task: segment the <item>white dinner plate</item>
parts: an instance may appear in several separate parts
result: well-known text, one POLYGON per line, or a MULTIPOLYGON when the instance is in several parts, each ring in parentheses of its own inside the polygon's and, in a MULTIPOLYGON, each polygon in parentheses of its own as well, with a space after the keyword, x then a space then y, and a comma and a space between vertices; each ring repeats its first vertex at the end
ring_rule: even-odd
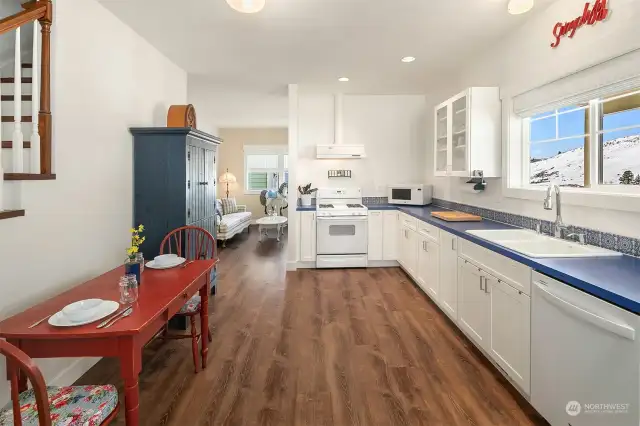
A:
POLYGON ((186 261, 186 259, 181 257, 178 257, 176 262, 170 263, 172 264, 160 265, 156 265, 154 260, 152 260, 146 263, 145 266, 150 268, 153 269, 167 269, 172 268, 178 266, 182 264, 186 261))
POLYGON ((48 321, 50 325, 58 327, 70 327, 84 325, 100 320, 116 312, 120 306, 119 302, 105 300, 100 308, 93 317, 85 321, 79 322, 74 322, 69 319, 60 311, 51 316, 48 321))

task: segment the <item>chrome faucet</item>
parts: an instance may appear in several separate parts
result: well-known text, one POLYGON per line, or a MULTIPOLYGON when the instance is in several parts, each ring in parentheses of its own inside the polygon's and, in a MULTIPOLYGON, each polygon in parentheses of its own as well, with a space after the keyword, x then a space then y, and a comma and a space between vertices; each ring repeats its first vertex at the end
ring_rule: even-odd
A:
POLYGON ((553 210, 553 202, 551 197, 553 189, 555 190, 556 198, 556 211, 557 213, 554 230, 554 236, 557 238, 562 238, 563 230, 567 230, 567 226, 563 222, 561 214, 561 195, 559 185, 551 183, 547 189, 546 196, 544 202, 544 210, 553 210))

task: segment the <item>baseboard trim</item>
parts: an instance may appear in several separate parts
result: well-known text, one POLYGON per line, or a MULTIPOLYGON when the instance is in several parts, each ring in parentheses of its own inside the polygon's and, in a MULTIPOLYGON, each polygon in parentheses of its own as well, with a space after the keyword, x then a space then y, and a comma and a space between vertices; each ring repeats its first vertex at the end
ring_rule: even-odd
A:
POLYGON ((296 271, 298 267, 298 262, 292 261, 294 262, 287 262, 286 266, 286 270, 289 271, 296 271))
POLYGON ((316 262, 297 262, 297 269, 316 269, 316 262))
POLYGON ((373 261, 369 260, 367 266, 369 268, 382 268, 395 267, 399 267, 400 265, 397 261, 393 260, 391 261, 387 260, 379 261, 373 261))
POLYGON ((54 386, 70 386, 86 373, 90 369, 98 363, 102 358, 79 358, 70 364, 67 368, 63 370, 52 379, 47 381, 47 384, 54 386))

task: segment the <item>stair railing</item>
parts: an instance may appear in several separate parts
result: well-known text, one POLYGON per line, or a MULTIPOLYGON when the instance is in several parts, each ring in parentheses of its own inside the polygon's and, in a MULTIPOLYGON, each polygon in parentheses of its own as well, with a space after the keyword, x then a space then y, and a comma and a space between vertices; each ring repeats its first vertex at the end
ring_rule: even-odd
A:
MULTIPOLYGON (((52 173, 52 142, 51 87, 51 28, 53 19, 52 0, 34 0, 22 5, 24 10, 16 14, 0 20, 0 34, 15 31, 15 66, 13 80, 14 128, 10 141, 1 143, 4 148, 11 147, 12 169, 10 173, 5 173, 2 169, 2 152, 0 148, 0 180, 35 180, 56 178, 52 173), (34 22, 33 39, 32 75, 29 79, 22 77, 23 67, 21 53, 21 27, 34 22), (31 117, 22 117, 22 83, 32 83, 32 104, 31 117), (32 127, 29 143, 25 144, 22 123, 31 121, 32 127), (30 170, 24 171, 24 147, 30 147, 30 170)), ((0 183, 0 211, 2 211, 2 187, 0 183)), ((0 140, 2 140, 2 130, 0 126, 0 140)))

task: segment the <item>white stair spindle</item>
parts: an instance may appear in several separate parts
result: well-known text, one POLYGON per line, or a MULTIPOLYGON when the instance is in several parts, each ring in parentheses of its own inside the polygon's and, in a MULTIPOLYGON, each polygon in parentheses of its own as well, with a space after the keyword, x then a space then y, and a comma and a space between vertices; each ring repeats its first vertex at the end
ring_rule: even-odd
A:
POLYGON ((38 45, 39 34, 40 34, 38 21, 34 21, 33 40, 32 76, 32 133, 30 139, 31 144, 30 151, 30 161, 31 173, 40 174, 40 138, 38 126, 39 120, 39 86, 38 45))
POLYGON ((21 123, 22 90, 21 65, 21 28, 16 28, 15 47, 15 60, 14 83, 14 117, 15 127, 12 139, 12 152, 13 154, 12 163, 13 173, 22 173, 24 166, 24 141, 21 123))

